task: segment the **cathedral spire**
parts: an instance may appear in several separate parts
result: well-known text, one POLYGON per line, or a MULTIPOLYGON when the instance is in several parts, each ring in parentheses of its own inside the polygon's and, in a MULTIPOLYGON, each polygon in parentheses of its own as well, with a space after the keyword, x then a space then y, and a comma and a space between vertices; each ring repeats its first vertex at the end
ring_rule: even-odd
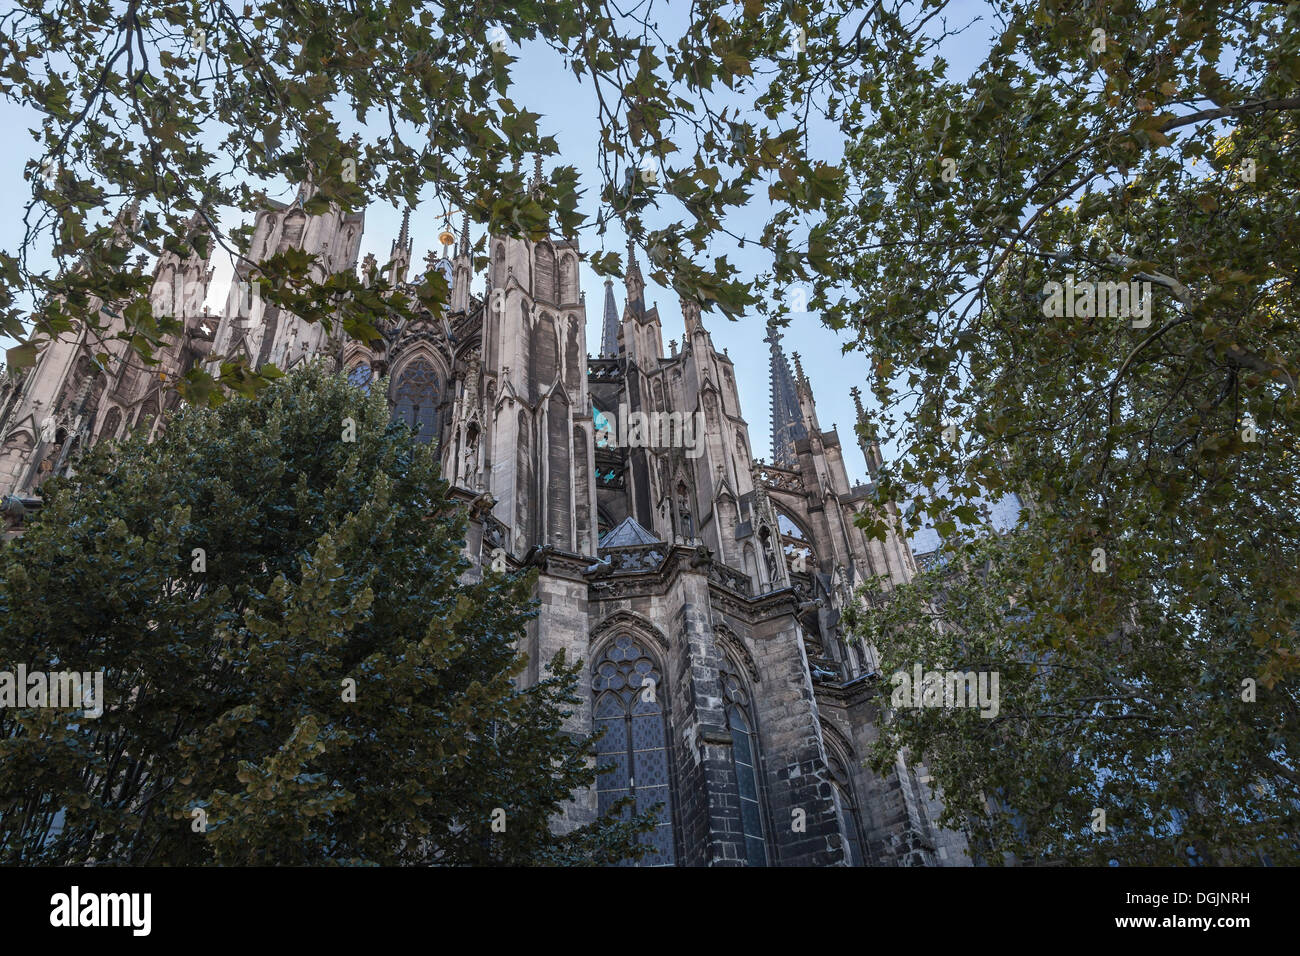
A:
POLYGON ((627 244, 627 266, 625 272, 625 279, 627 294, 627 305, 634 316, 641 316, 645 311, 643 294, 645 285, 635 254, 635 249, 633 241, 629 236, 627 244))
POLYGON ((808 436, 804 426, 789 364, 780 345, 782 334, 773 321, 769 322, 766 340, 770 347, 771 414, 771 439, 773 463, 783 468, 793 468, 797 466, 796 441, 808 436))
POLYGON ((628 263, 626 273, 630 277, 634 272, 639 279, 640 271, 636 260, 635 251, 635 246, 632 238, 629 236, 627 242, 627 259, 628 263))
POLYGON ((862 424, 866 424, 867 418, 861 398, 861 392, 858 386, 854 385, 850 390, 850 394, 854 402, 857 416, 857 423, 862 424))
POLYGON ((617 357, 617 341, 620 322, 613 289, 613 280, 608 278, 605 281, 605 296, 600 357, 605 358, 612 358, 617 357))
POLYGON ((862 402, 860 389, 854 385, 850 390, 856 408, 856 424, 855 431, 858 436, 858 443, 863 452, 870 475, 873 481, 883 464, 883 458, 877 438, 875 423, 866 412, 862 402))
POLYGON ((808 390, 808 383, 802 367, 800 356, 798 352, 793 352, 791 355, 794 365, 795 382, 808 390))
POLYGON ((681 297, 680 302, 684 324, 684 347, 690 342, 694 333, 699 330, 703 329, 701 318, 701 309, 699 303, 693 298, 681 297))
POLYGON ((390 259, 394 263, 393 276, 393 283, 406 282, 413 243, 409 235, 410 207, 408 206, 404 213, 398 238, 392 245, 390 259))
POLYGON ((469 226, 470 218, 467 209, 462 216, 462 226, 460 234, 459 254, 463 256, 468 256, 470 252, 469 231, 469 226))
POLYGON ((399 236, 394 245, 394 251, 398 248, 406 248, 409 243, 409 235, 410 207, 408 206, 404 212, 401 226, 399 236))
POLYGON ((315 196, 316 188, 310 173, 298 184, 296 196, 292 205, 296 206, 300 208, 309 200, 315 196))

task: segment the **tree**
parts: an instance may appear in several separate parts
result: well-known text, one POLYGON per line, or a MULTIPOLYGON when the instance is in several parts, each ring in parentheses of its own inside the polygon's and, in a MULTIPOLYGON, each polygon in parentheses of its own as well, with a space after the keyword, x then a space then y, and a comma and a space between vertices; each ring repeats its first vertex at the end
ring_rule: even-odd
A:
POLYGON ((1265 687, 1254 678, 1261 655, 1250 642, 1226 640, 1207 630, 1186 635, 1150 601, 1135 607, 1133 619, 1102 639, 1080 640, 1065 626, 1045 623, 1052 611, 1031 602, 1052 532, 1035 514, 1014 533, 971 541, 900 588, 870 587, 871 611, 849 615, 856 639, 868 641, 880 652, 883 693, 891 705, 870 758, 878 772, 889 771, 901 749, 922 758, 943 794, 943 825, 966 834, 978 859, 1082 865, 1291 864, 1300 861, 1300 809, 1289 761, 1300 741, 1294 683, 1265 687), (916 661, 923 669, 987 675, 996 707, 914 706, 916 698, 891 699, 902 682, 894 674, 913 676, 916 661))
POLYGON ((524 665, 515 645, 532 610, 529 579, 486 572, 478 583, 466 579, 465 518, 438 473, 433 452, 390 421, 383 390, 365 394, 316 367, 286 377, 257 397, 212 409, 182 408, 157 442, 95 448, 77 475, 43 487, 44 507, 25 535, 0 551, 0 660, 35 671, 104 672, 103 715, 51 708, 0 709, 0 853, 7 862, 75 864, 603 863, 631 855, 648 819, 602 820, 560 837, 548 825, 576 790, 594 783, 593 744, 565 731, 581 666, 556 658, 547 677, 525 690, 511 682, 524 665))
MULTIPOLYGON (((11 369, 26 368, 49 339, 84 330, 102 357, 126 344, 145 364, 179 320, 154 314, 148 300, 149 275, 134 256, 206 254, 219 245, 238 258, 246 246, 246 226, 222 230, 222 215, 263 209, 275 180, 313 184, 306 212, 354 211, 375 200, 417 206, 423 195, 439 212, 462 208, 493 233, 536 238, 551 228, 569 239, 616 220, 650 253, 650 277, 706 307, 735 317, 754 301, 753 291, 723 254, 704 265, 695 261, 766 178, 768 199, 791 212, 814 210, 837 191, 838 170, 810 159, 802 85, 813 82, 818 66, 795 39, 807 10, 797 2, 692 4, 677 41, 665 41, 643 5, 624 12, 603 0, 469 4, 415 0, 352 0, 344 6, 322 0, 279 0, 239 6, 220 0, 126 0, 118 2, 24 0, 0 17, 0 94, 40 114, 40 159, 28 165, 33 186, 21 249, 0 254, 0 331, 21 341, 8 355, 11 369), (573 165, 557 165, 541 189, 525 188, 524 156, 556 156, 559 147, 530 111, 509 99, 513 48, 525 42, 592 87, 601 127, 596 208, 580 209, 581 179, 573 165), (48 275, 29 257, 49 250, 59 267, 48 275)), ((415 298, 393 296, 391 273, 365 290, 354 272, 318 275, 311 250, 291 250, 251 264, 263 299, 308 321, 340 322, 350 335, 368 341, 383 310, 438 309, 448 295, 440 276, 426 275, 415 298)), ((272 379, 237 356, 215 356, 221 385, 250 394, 272 379)), ((195 402, 222 398, 207 368, 195 368, 178 386, 195 402)), ((588 261, 602 275, 621 271, 618 253, 592 252, 588 261)))
MULTIPOLYGON (((906 516, 912 528, 932 519, 959 563, 982 498, 1017 491, 1036 504, 1030 527, 1010 545, 1018 578, 986 595, 995 609, 1018 597, 1016 625, 989 616, 970 582, 956 584, 941 613, 950 628, 931 651, 1005 668, 1001 690, 1019 704, 992 721, 924 714, 975 739, 943 742, 905 715, 893 741, 939 754, 935 781, 974 824, 974 793, 1002 788, 1026 832, 991 843, 1036 857, 1170 861, 1169 852, 1132 843, 1179 809, 1207 856, 1230 861, 1261 847, 1290 859, 1300 775, 1294 752, 1300 547, 1297 369, 1297 113, 1300 103, 1300 9, 1281 5, 1174 2, 1095 5, 1018 0, 993 3, 995 30, 988 54, 965 83, 948 78, 944 50, 900 18, 880 18, 876 43, 864 48, 858 97, 845 110, 847 191, 814 236, 826 262, 816 287, 828 322, 848 329, 871 359, 881 438, 896 440, 899 453, 878 484, 882 499, 916 500, 906 516), (1079 813, 1101 793, 1132 830, 1111 849, 1076 846, 1079 813), (1240 700, 1247 679, 1262 688, 1254 706, 1240 700), (1232 827, 1245 842, 1230 852, 1232 827), (1121 633, 1134 648, 1119 657, 1121 633)), ((893 667, 923 644, 870 628, 894 648, 893 667)), ((901 595, 907 607, 938 596, 932 583, 901 595)), ((905 5, 940 19, 947 4, 905 5)))

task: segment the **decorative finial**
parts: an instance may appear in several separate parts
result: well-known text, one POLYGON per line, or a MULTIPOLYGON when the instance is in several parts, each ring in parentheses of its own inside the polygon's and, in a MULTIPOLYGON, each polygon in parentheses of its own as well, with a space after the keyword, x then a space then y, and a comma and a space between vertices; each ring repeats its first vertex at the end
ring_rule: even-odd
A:
POLYGON ((413 243, 409 236, 410 207, 404 213, 401 227, 397 240, 393 243, 390 256, 390 261, 396 264, 393 273, 393 279, 395 283, 405 282, 407 278, 407 268, 410 262, 410 257, 413 243))
POLYGON ((440 242, 443 247, 443 258, 448 258, 450 247, 455 243, 456 239, 455 233, 451 230, 448 218, 444 218, 443 226, 438 237, 440 242))
POLYGON ((398 238, 394 244, 393 251, 400 249, 405 250, 409 249, 410 245, 409 232, 410 208, 408 205, 404 212, 398 238))
POLYGON ((861 391, 857 385, 850 388, 850 393, 853 399, 857 413, 858 419, 861 420, 865 418, 865 412, 861 398, 861 391))

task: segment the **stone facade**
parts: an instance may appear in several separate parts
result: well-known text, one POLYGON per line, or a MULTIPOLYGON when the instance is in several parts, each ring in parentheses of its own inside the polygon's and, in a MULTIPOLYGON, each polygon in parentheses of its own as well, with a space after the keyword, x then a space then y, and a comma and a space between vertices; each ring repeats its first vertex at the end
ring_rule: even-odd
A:
MULTIPOLYGON (((537 567, 539 612, 523 641, 533 681, 558 650, 589 663, 588 705, 572 718, 575 732, 602 730, 600 763, 615 767, 570 806, 557 827, 578 827, 622 795, 661 809, 649 863, 688 865, 967 865, 962 837, 935 826, 939 805, 921 769, 900 763, 883 778, 861 766, 884 703, 872 650, 843 640, 839 621, 857 586, 874 574, 900 584, 917 571, 904 539, 868 540, 853 520, 873 503, 873 485, 849 485, 839 434, 819 426, 810 382, 783 354, 780 332, 770 329, 774 462, 754 461, 730 358, 716 350, 695 303, 682 301, 685 338, 665 355, 658 309, 645 307, 643 280, 630 247, 623 311, 606 282, 600 355, 587 355, 585 297, 579 287, 579 250, 574 242, 489 237, 485 295, 478 297, 464 230, 459 247, 427 261, 448 276, 453 291, 447 314, 382 326, 383 340, 368 346, 263 307, 239 269, 221 317, 202 310, 210 273, 205 262, 160 262, 154 288, 178 309, 186 329, 157 368, 142 369, 114 342, 112 373, 96 373, 84 334, 50 345, 27 375, 0 383, 0 492, 34 505, 44 476, 73 466, 78 449, 136 428, 158 429, 176 399, 167 382, 211 354, 237 353, 284 368, 324 356, 364 389, 386 376, 394 413, 439 447, 443 469, 472 515, 468 549, 476 566, 537 567)), ((306 188, 295 203, 262 211, 254 223, 250 260, 296 245, 317 254, 327 272, 357 267, 362 217, 305 214, 306 188)), ((406 279, 413 245, 406 220, 391 252, 398 280, 406 279)), ((859 441, 872 476, 881 463, 878 446, 859 441)))
MULTIPOLYGON (((108 327, 101 341, 92 341, 84 328, 55 340, 40 352, 35 366, 20 376, 5 372, 0 378, 0 494, 34 495, 49 474, 67 471, 78 450, 104 438, 115 438, 138 429, 152 435, 179 399, 170 383, 209 353, 218 319, 203 308, 212 272, 196 254, 183 263, 175 254, 166 253, 156 265, 150 299, 155 315, 184 316, 185 332, 155 354, 158 364, 147 367, 129 348, 128 342, 111 337, 124 328, 121 319, 97 300, 91 303, 108 327), (109 354, 109 372, 98 371, 93 355, 109 354)), ((124 218, 135 216, 132 208, 124 218)))

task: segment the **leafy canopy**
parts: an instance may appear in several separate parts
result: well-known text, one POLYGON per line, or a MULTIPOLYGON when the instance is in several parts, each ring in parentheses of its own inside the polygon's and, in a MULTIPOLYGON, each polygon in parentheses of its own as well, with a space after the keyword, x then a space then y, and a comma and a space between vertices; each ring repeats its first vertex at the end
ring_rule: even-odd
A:
MULTIPOLYGON (((96 343, 122 338, 147 361, 180 320, 151 312, 146 263, 164 251, 205 256, 218 247, 242 258, 248 227, 220 225, 265 207, 270 183, 313 184, 306 212, 355 211, 374 201, 465 210, 493 233, 536 238, 550 230, 571 238, 615 220, 650 253, 652 279, 733 318, 755 301, 752 288, 710 243, 729 232, 728 217, 755 198, 793 212, 813 212, 838 191, 838 170, 810 158, 806 91, 827 81, 817 47, 795 42, 800 24, 817 16, 827 36, 834 36, 839 4, 702 2, 675 14, 678 37, 666 39, 645 3, 624 10, 603 0, 516 3, 407 0, 278 0, 241 6, 220 0, 21 0, 0 18, 0 94, 40 116, 21 248, 0 255, 0 331, 21 341, 8 355, 11 368, 25 368, 50 339, 82 327, 96 343), (600 128, 596 180, 584 185, 575 166, 560 163, 540 190, 526 189, 522 158, 559 154, 539 115, 511 100, 513 53, 523 44, 591 87, 600 128), (35 265, 45 252, 58 264, 52 275, 35 265)), ((389 272, 366 293, 353 271, 319 276, 309 252, 292 250, 252 264, 264 300, 310 321, 340 322, 353 337, 369 339, 394 283, 389 272)), ((213 356, 220 383, 250 394, 270 379, 238 356, 213 356)), ((426 275, 414 302, 395 294, 388 308, 437 310, 447 299, 446 286, 426 275)), ((192 401, 220 399, 207 367, 190 370, 180 387, 192 401)), ((594 251, 589 262, 602 275, 621 271, 618 254, 594 251)))
POLYGON ((924 572, 901 589, 871 588, 873 609, 853 616, 854 635, 873 644, 880 654, 883 694, 892 699, 898 671, 912 677, 916 661, 926 670, 997 675, 996 709, 893 706, 870 755, 877 772, 888 772, 903 748, 924 760, 927 771, 943 789, 943 825, 965 833, 979 859, 994 864, 1007 858, 1076 865, 1285 864, 1300 862, 1298 794, 1300 784, 1290 758, 1299 744, 1294 676, 1267 688, 1256 680, 1266 654, 1248 641, 1224 640, 1206 629, 1188 635, 1150 602, 1135 607, 1130 621, 1102 640, 1074 640, 1042 625, 1043 612, 1027 603, 1035 577, 1044 574, 1045 523, 1032 516, 1025 528, 969 544, 945 566, 924 572), (1104 812, 1105 830, 1095 830, 1098 809, 1104 812))
MULTIPOLYGON (((902 518, 913 529, 931 520, 944 539, 949 568, 979 568, 996 556, 989 578, 917 582, 861 631, 880 643, 888 668, 1001 668, 1002 713, 990 722, 965 712, 898 713, 887 743, 931 759, 951 812, 981 835, 983 849, 1065 860, 1172 862, 1183 852, 1169 836, 1176 810, 1201 857, 1237 862, 1258 851, 1289 860, 1300 779, 1294 753, 1300 563, 1297 277, 1300 78, 1300 7, 1278 3, 995 1, 990 49, 968 80, 951 79, 943 53, 955 39, 885 15, 861 56, 858 93, 844 113, 846 192, 815 237, 828 263, 816 286, 824 317, 868 356, 880 418, 861 427, 900 448, 878 482, 881 500, 915 501, 902 518), (968 554, 983 499, 1013 492, 1029 501, 1033 514, 1017 538, 968 554), (1068 312, 1052 306, 1052 284, 1136 283, 1144 304, 1136 316, 1078 298, 1068 312), (1126 831, 1105 841, 1083 834, 1092 808, 1104 808, 1126 831), (984 797, 1015 814, 981 823, 984 797), (1259 687, 1258 703, 1240 699, 1247 679, 1259 687), (943 630, 926 637, 919 622, 937 619, 943 630)), ((952 4, 903 4, 942 23, 952 4)))

